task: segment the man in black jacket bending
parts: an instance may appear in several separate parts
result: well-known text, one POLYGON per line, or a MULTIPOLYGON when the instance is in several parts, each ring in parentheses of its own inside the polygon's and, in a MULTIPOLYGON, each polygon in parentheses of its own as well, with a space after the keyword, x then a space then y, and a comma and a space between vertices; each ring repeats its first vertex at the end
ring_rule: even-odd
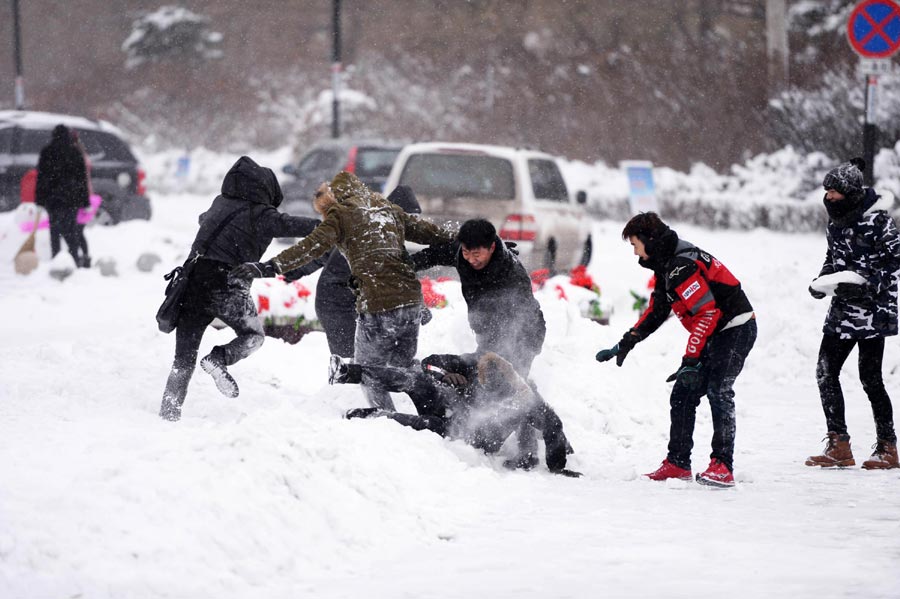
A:
MULTIPOLYGON (((467 304, 469 324, 476 337, 476 355, 494 351, 513 365, 519 375, 527 379, 533 360, 541 351, 546 331, 544 316, 533 293, 529 275, 514 253, 499 238, 493 225, 485 219, 471 219, 462 224, 456 242, 429 247, 411 256, 417 271, 439 265, 455 267, 459 276, 463 295, 467 304)), ((517 460, 519 466, 525 468, 533 467, 537 463, 535 434, 526 424, 518 433, 520 455, 517 460)))
POLYGON ((421 366, 407 369, 346 363, 338 356, 331 356, 329 383, 377 383, 389 391, 407 393, 417 409, 418 415, 400 413, 374 408, 352 409, 346 415, 347 419, 385 417, 416 430, 429 430, 445 437, 459 439, 490 454, 496 453, 512 433, 524 425, 533 427, 541 432, 545 442, 547 467, 551 472, 576 477, 581 474, 567 469, 567 442, 562 423, 552 408, 539 397, 506 360, 491 351, 476 358, 473 354, 459 355, 431 355, 423 360, 421 366))
POLYGON ((264 340, 264 333, 250 291, 250 281, 228 279, 228 272, 237 265, 247 262, 258 262, 274 237, 305 237, 320 221, 281 213, 277 209, 283 197, 277 178, 270 169, 260 166, 244 155, 232 167, 224 178, 221 193, 213 202, 209 210, 200 216, 200 228, 192 246, 192 254, 198 253, 208 243, 206 250, 198 258, 191 277, 177 325, 175 358, 166 386, 160 410, 160 417, 173 421, 178 420, 197 358, 198 350, 206 328, 217 316, 238 334, 231 342, 214 348, 200 363, 203 370, 212 376, 220 392, 229 397, 238 396, 238 386, 226 368, 259 349, 264 340), (214 233, 227 217, 232 219, 213 237, 214 233))

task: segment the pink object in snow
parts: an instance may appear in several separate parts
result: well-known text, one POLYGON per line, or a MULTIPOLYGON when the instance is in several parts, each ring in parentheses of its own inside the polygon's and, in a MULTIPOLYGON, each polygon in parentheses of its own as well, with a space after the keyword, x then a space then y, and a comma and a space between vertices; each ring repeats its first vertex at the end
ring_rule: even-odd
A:
MULTIPOLYGON (((77 219, 78 224, 84 225, 88 223, 95 217, 102 202, 102 197, 97 194, 91 194, 89 197, 90 206, 86 208, 81 208, 78 210, 77 219)), ((30 220, 20 223, 20 228, 22 232, 29 233, 33 230, 34 224, 34 220, 30 220)), ((49 228, 49 220, 45 213, 39 222, 38 226, 38 230, 49 228)))

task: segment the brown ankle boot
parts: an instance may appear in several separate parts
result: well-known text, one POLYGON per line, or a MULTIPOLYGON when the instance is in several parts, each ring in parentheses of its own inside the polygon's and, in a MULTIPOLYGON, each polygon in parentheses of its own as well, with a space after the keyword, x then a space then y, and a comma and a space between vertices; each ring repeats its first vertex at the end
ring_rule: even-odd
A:
POLYGON ((862 464, 862 469, 887 469, 900 468, 900 461, 898 461, 898 452, 896 442, 886 441, 879 439, 875 445, 875 450, 871 457, 862 464))
POLYGON ((808 466, 831 467, 844 467, 856 465, 852 454, 849 435, 830 432, 826 436, 827 442, 825 450, 822 455, 808 457, 805 463, 808 466))

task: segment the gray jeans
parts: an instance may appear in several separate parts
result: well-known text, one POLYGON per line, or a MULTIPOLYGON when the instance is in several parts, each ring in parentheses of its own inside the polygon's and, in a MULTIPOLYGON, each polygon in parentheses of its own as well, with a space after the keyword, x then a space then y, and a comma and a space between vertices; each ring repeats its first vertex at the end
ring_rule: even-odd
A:
MULTIPOLYGON (((354 361, 359 364, 405 368, 412 366, 417 349, 421 305, 417 304, 375 314, 359 314, 356 325, 354 361)), ((364 374, 362 384, 369 404, 373 407, 394 411, 395 407, 389 393, 379 381, 364 374)))

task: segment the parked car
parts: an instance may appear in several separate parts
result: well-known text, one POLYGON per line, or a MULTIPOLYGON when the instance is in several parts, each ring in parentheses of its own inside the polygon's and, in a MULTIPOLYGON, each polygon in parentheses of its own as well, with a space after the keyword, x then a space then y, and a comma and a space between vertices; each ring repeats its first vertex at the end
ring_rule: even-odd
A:
POLYGON ((296 163, 287 165, 282 169, 285 174, 290 175, 292 179, 282 182, 282 190, 284 195, 283 210, 293 215, 317 217, 312 207, 312 199, 316 189, 321 182, 332 179, 338 172, 345 170, 356 174, 362 182, 375 191, 381 192, 395 159, 402 148, 402 144, 391 142, 370 140, 336 139, 324 141, 315 145, 302 155, 296 163))
POLYGON ((529 270, 546 268, 555 273, 558 266, 566 268, 589 262, 592 251, 589 219, 583 205, 588 197, 583 190, 571 195, 554 156, 537 151, 497 146, 455 143, 419 143, 408 145, 401 151, 386 182, 385 191, 390 192, 399 185, 409 185, 419 200, 423 215, 438 223, 451 221, 458 222, 479 217, 489 219, 495 225, 502 240, 517 242, 520 258, 529 270))
POLYGON ((19 204, 21 180, 26 173, 37 166, 40 151, 50 142, 52 129, 57 125, 62 124, 78 132, 79 138, 84 145, 91 165, 91 180, 93 189, 103 200, 96 218, 99 223, 112 224, 131 219, 149 219, 151 214, 150 202, 145 193, 145 174, 120 131, 110 123, 75 116, 31 111, 0 111, 0 211, 12 210, 19 204))

